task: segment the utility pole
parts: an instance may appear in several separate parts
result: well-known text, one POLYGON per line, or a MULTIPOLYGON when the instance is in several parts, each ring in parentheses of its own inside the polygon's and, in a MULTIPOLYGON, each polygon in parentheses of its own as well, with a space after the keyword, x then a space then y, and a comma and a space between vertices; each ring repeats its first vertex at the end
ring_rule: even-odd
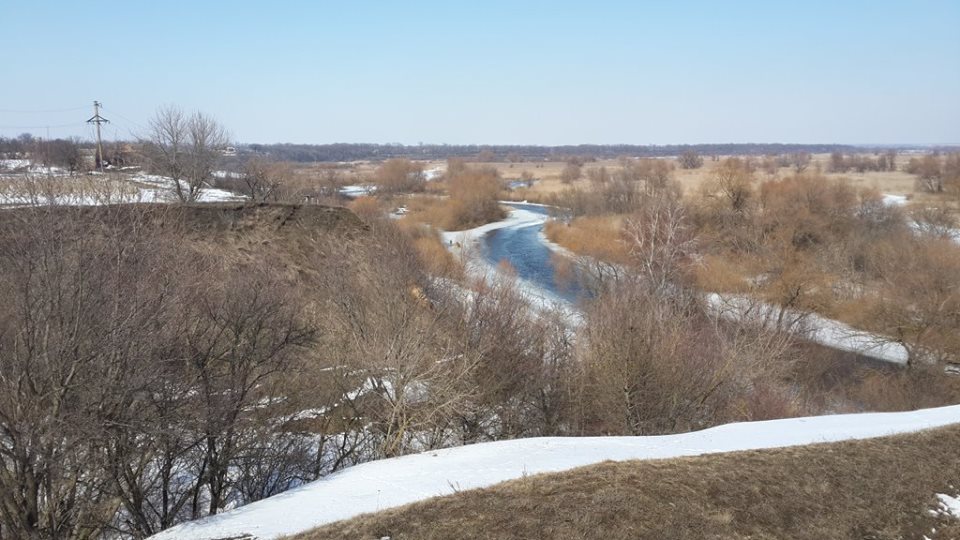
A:
POLYGON ((101 133, 101 124, 110 122, 108 120, 100 116, 99 109, 101 105, 99 101, 94 101, 94 116, 87 120, 87 123, 92 123, 96 125, 97 147, 97 161, 98 167, 102 173, 103 171, 103 159, 101 133))

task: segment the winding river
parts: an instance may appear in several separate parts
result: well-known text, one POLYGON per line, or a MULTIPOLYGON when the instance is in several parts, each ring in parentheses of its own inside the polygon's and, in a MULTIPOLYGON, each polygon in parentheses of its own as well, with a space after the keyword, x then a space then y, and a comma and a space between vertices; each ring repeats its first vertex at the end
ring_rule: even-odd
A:
MULTIPOLYGON (((527 292, 554 305, 559 303, 574 311, 576 301, 583 292, 576 284, 576 280, 559 279, 553 251, 546 243, 543 233, 545 223, 549 216, 549 207, 522 203, 502 202, 513 209, 507 219, 477 229, 473 237, 477 240, 485 264, 493 269, 505 261, 513 268, 527 292)), ((906 363, 906 351, 903 347, 884 338, 818 315, 788 310, 785 317, 804 321, 791 331, 802 334, 804 338, 821 345, 889 363, 902 364, 906 363)), ((705 299, 709 307, 720 317, 737 320, 754 320, 758 324, 768 324, 770 317, 775 317, 779 308, 767 305, 758 306, 744 296, 705 293, 705 299)))
POLYGON ((571 303, 575 302, 581 291, 573 280, 559 278, 552 251, 543 241, 543 231, 545 222, 549 215, 549 208, 544 206, 520 203, 503 203, 514 209, 543 217, 515 225, 491 230, 482 236, 481 251, 487 263, 497 267, 505 260, 514 270, 519 278, 556 297, 571 303))

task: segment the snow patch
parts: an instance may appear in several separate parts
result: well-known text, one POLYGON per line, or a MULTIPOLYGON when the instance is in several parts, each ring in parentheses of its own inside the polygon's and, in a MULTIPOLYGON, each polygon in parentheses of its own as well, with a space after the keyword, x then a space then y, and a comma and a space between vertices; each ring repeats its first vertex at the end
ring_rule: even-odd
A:
POLYGON ((716 315, 729 320, 754 323, 760 326, 779 326, 812 342, 832 348, 855 353, 875 359, 902 365, 907 365, 908 353, 905 347, 884 336, 856 329, 844 323, 815 314, 796 310, 786 309, 743 296, 711 293, 706 295, 707 305, 716 315))
POLYGON ((938 506, 935 512, 939 515, 946 515, 960 519, 960 496, 952 496, 945 494, 935 494, 939 502, 938 506))
POLYGON ((883 204, 887 206, 904 206, 907 204, 908 200, 907 196, 902 195, 888 194, 882 194, 882 200, 883 204))
POLYGON ((377 188, 375 185, 347 185, 349 186, 344 186, 339 189, 339 193, 347 197, 352 198, 369 195, 375 192, 377 188))

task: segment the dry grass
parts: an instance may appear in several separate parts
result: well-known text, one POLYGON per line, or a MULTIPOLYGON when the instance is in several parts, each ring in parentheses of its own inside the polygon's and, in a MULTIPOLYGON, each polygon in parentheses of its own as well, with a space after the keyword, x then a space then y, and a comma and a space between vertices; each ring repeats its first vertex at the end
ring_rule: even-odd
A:
POLYGON ((941 368, 930 366, 917 366, 907 369, 878 360, 871 360, 852 353, 829 348, 808 342, 800 342, 795 345, 798 350, 796 355, 804 360, 793 363, 784 382, 797 390, 796 400, 802 414, 821 414, 825 411, 838 412, 886 411, 891 412, 945 406, 960 403, 960 378, 944 376, 941 368))
POLYGON ((890 438, 656 461, 610 462, 563 473, 526 478, 340 522, 294 537, 301 540, 359 539, 424 540, 455 539, 678 539, 890 539, 927 537, 933 540, 960 537, 960 520, 929 513, 937 506, 934 493, 957 494, 960 478, 960 425, 943 429, 890 438))
POLYGON ((426 224, 445 230, 453 231, 467 229, 502 219, 507 214, 498 205, 495 209, 499 211, 486 216, 482 219, 474 219, 470 218, 474 213, 460 201, 449 198, 445 198, 429 195, 421 195, 417 196, 410 196, 405 199, 407 210, 407 215, 405 219, 426 224))
MULTIPOLYGON (((495 162, 471 162, 467 165, 495 168, 504 179, 519 179, 525 170, 538 180, 530 189, 515 190, 510 198, 538 201, 547 194, 556 193, 572 186, 560 182, 560 174, 567 162, 563 161, 531 161, 515 163, 495 162)), ((882 192, 906 195, 915 195, 921 199, 927 196, 916 192, 915 177, 901 170, 893 171, 868 171, 864 173, 849 172, 840 174, 825 172, 828 178, 846 178, 856 187, 875 187, 882 192)), ((675 177, 687 193, 694 191, 712 174, 713 170, 722 161, 713 161, 706 155, 703 167, 696 169, 684 169, 676 166, 675 177)), ((376 169, 377 163, 363 161, 339 165, 346 183, 358 183, 370 178, 376 169)), ((585 164, 583 168, 583 178, 571 184, 585 189, 590 183, 587 179, 589 170, 605 166, 610 171, 620 166, 618 160, 608 159, 585 164)), ((309 177, 317 176, 321 170, 330 166, 326 164, 302 164, 297 166, 297 174, 309 177)), ((830 158, 829 154, 814 154, 809 170, 819 167, 822 171, 827 171, 830 158)), ((446 161, 419 161, 424 169, 446 168, 446 161)), ((784 167, 778 170, 776 176, 784 177, 793 173, 792 169, 784 167)), ((902 167, 909 157, 902 155, 898 157, 898 166, 902 167)), ((661 158, 675 163, 677 158, 661 158)), ((758 176, 765 178, 770 177, 761 171, 758 176)))
MULTIPOLYGON (((529 189, 515 191, 515 197, 537 200, 547 194, 559 192, 572 186, 560 182, 560 174, 566 162, 524 162, 515 164, 503 163, 485 163, 481 165, 495 167, 504 178, 519 178, 523 171, 528 171, 539 181, 529 189)), ((874 187, 884 193, 924 196, 916 192, 915 185, 915 176, 900 170, 887 172, 879 171, 869 171, 862 173, 851 172, 839 174, 824 172, 828 178, 846 178, 856 187, 874 187)), ((689 169, 675 168, 675 177, 686 193, 695 192, 703 182, 709 178, 725 156, 721 156, 721 161, 713 161, 708 157, 701 168, 689 169)), ((589 170, 605 166, 610 171, 620 166, 617 160, 604 160, 586 164, 583 169, 583 178, 571 185, 587 189, 590 183, 587 179, 589 170)), ((828 170, 829 154, 817 154, 813 156, 810 171, 819 166, 822 171, 828 170)), ((762 179, 788 176, 794 173, 792 169, 785 167, 779 169, 775 175, 768 175, 762 171, 757 174, 762 179)), ((900 155, 899 159, 901 167, 908 158, 900 155)), ((662 158, 675 164, 677 158, 662 158)))
POLYGON ((458 279, 462 277, 464 270, 463 266, 444 245, 437 231, 408 217, 398 220, 399 227, 412 238, 414 247, 428 272, 432 275, 458 279))
POLYGON ((750 284, 746 278, 749 274, 740 261, 735 261, 728 257, 709 254, 703 256, 694 269, 694 277, 699 288, 706 291, 729 293, 743 293, 750 290, 750 284))
POLYGON ((547 222, 544 229, 545 233, 550 240, 577 254, 586 255, 610 262, 625 263, 628 258, 627 248, 621 240, 621 232, 624 216, 608 215, 610 216, 587 216, 576 218, 568 224, 552 220, 547 222))
MULTIPOLYGON (((442 199, 410 196, 396 199, 416 210, 396 221, 397 226, 410 238, 419 258, 428 272, 432 275, 458 279, 463 276, 463 266, 445 247, 437 230, 431 227, 427 219, 434 212, 443 211, 442 199)), ((372 220, 383 219, 387 209, 391 206, 388 202, 397 202, 369 196, 363 196, 354 200, 348 205, 349 209, 362 219, 368 222, 372 220)))

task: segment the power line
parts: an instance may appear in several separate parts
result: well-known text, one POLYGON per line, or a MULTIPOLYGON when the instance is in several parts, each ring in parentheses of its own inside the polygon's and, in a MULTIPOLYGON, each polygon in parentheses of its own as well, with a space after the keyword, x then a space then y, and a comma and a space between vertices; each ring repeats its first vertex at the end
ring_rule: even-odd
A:
POLYGON ((101 109, 106 112, 113 116, 118 117, 123 120, 133 125, 138 128, 146 130, 147 128, 143 125, 121 114, 114 109, 105 107, 101 105, 101 109))
POLYGON ((30 114, 56 113, 69 112, 77 111, 86 109, 88 107, 76 107, 74 108, 59 109, 39 110, 28 110, 6 109, 0 109, 0 113, 30 114))
POLYGON ((99 114, 101 105, 99 101, 94 101, 94 115, 87 122, 96 126, 96 133, 97 149, 98 153, 97 158, 97 164, 101 172, 103 172, 103 155, 101 133, 101 124, 110 122, 99 114))
POLYGON ((23 126, 0 126, 0 129, 35 129, 58 128, 73 127, 83 125, 87 122, 76 122, 67 124, 53 125, 45 124, 47 125, 23 126))

